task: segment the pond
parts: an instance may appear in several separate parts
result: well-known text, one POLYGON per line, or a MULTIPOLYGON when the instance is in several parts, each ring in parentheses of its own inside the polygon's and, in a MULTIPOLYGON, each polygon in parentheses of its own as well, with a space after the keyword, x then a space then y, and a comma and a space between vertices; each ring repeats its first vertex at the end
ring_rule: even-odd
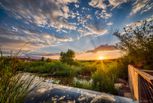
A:
MULTIPOLYGON (((59 103, 69 103, 67 102, 74 103, 101 103, 106 101, 108 103, 132 103, 134 102, 130 99, 118 96, 117 96, 110 94, 93 91, 84 89, 76 88, 69 86, 58 85, 61 83, 63 83, 65 79, 66 80, 68 84, 68 80, 77 81, 79 80, 80 81, 79 79, 74 77, 72 80, 72 78, 66 79, 67 78, 62 79, 62 77, 58 78, 52 77, 41 77, 35 76, 34 81, 33 83, 32 81, 31 87, 37 83, 38 82, 40 82, 40 84, 35 88, 26 96, 25 101, 24 103, 48 103, 52 102, 59 103), (57 84, 53 84, 55 83, 59 83, 57 84)), ((35 75, 35 74, 30 75, 26 74, 24 75, 29 77, 35 75)), ((81 82, 87 82, 87 80, 81 80, 81 82)), ((92 80, 89 81, 92 82, 92 80)), ((69 83, 68 85, 70 85, 69 83)))
POLYGON ((44 79, 44 81, 50 83, 63 85, 68 86, 77 87, 87 89, 92 89, 92 84, 93 80, 88 76, 85 76, 79 75, 76 77, 68 77, 54 76, 49 76, 46 74, 40 74, 30 73, 32 74, 40 77, 44 79))

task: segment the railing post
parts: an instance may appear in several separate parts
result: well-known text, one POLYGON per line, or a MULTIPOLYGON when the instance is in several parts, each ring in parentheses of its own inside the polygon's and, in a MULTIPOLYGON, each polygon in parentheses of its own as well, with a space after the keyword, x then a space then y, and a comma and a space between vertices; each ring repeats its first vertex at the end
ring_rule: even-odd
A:
POLYGON ((142 101, 141 97, 142 91, 141 87, 142 89, 141 84, 141 79, 139 78, 141 78, 139 74, 138 76, 138 92, 139 90, 138 95, 139 95, 138 100, 139 103, 142 103, 141 99, 142 101))
POLYGON ((147 72, 143 70, 140 70, 136 68, 131 65, 128 66, 129 79, 129 83, 131 91, 133 98, 134 99, 138 101, 140 103, 153 103, 153 75, 152 77, 153 71, 148 71, 147 69, 147 72))
POLYGON ((138 100, 139 96, 139 95, 138 91, 139 93, 138 86, 138 74, 135 70, 133 66, 129 65, 128 68, 129 79, 129 83, 132 95, 132 96, 134 100, 138 100))

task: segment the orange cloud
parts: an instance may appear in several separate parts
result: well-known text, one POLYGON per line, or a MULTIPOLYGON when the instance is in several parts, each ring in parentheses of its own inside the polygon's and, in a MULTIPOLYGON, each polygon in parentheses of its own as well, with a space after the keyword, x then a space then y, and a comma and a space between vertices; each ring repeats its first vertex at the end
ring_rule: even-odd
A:
MULTIPOLYGON (((119 50, 111 50, 109 51, 105 51, 91 52, 77 53, 75 57, 75 59, 80 60, 95 60, 110 59, 116 59, 121 57, 122 55, 123 57, 123 52, 119 50)), ((52 59, 59 59, 60 55, 59 57, 59 54, 51 56, 47 56, 52 59)))

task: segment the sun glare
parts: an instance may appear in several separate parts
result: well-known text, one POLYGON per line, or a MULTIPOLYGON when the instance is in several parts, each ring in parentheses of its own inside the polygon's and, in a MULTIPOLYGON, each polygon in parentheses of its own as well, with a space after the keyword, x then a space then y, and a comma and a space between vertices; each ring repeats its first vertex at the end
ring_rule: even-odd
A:
POLYGON ((104 60, 106 58, 104 56, 100 56, 99 55, 98 60, 104 60))

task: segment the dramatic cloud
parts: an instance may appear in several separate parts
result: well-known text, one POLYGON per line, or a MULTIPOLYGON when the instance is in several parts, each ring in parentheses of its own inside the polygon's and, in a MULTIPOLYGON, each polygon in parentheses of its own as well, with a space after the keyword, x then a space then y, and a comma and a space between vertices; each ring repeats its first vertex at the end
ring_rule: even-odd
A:
POLYGON ((109 0, 110 5, 112 5, 114 9, 115 8, 119 6, 124 3, 126 3, 131 0, 109 0))
POLYGON ((24 46, 24 50, 32 50, 36 53, 39 49, 41 53, 42 52, 59 52, 65 50, 65 51, 69 48, 73 49, 77 51, 84 51, 88 49, 93 48, 99 45, 108 43, 110 44, 118 41, 111 33, 111 29, 121 29, 125 25, 141 25, 141 23, 135 22, 149 17, 153 14, 152 10, 153 10, 153 0, 88 0, 29 0, 0 0, 0 43, 1 47, 8 49, 13 49, 17 50, 24 46), (83 44, 85 46, 79 46, 83 44))
POLYGON ((130 0, 108 0, 108 4, 106 1, 107 0, 91 0, 89 3, 89 5, 95 8, 101 9, 101 12, 94 13, 98 16, 97 17, 104 19, 110 19, 108 18, 112 17, 112 13, 107 12, 109 7, 110 7, 111 5, 112 9, 117 7, 124 3, 126 3, 130 0))
POLYGON ((98 18, 107 19, 108 19, 113 16, 112 15, 111 13, 107 13, 106 10, 102 10, 101 12, 97 11, 95 13, 98 18))
POLYGON ((79 1, 77 0, 57 0, 58 2, 65 3, 66 4, 71 3, 74 2, 72 3, 77 3, 79 1))
MULTIPOLYGON (((151 17, 144 20, 142 20, 130 23, 125 26, 125 29, 130 30, 130 31, 136 29, 138 26, 138 28, 143 26, 145 23, 147 26, 146 21, 149 23, 153 21, 153 16, 151 16, 151 17)), ((150 28, 145 28, 148 29, 150 28)))
POLYGON ((105 2, 105 0, 91 0, 91 2, 89 2, 89 5, 95 8, 101 9, 101 12, 97 11, 96 11, 95 15, 99 18, 106 19, 110 18, 112 15, 113 14, 109 13, 106 11, 108 6, 105 2))
POLYGON ((102 35, 108 33, 108 30, 106 29, 96 28, 96 27, 92 25, 89 25, 86 27, 89 31, 88 35, 93 34, 98 35, 102 35))
POLYGON ((89 2, 89 5, 96 8, 103 9, 103 10, 108 9, 106 8, 110 6, 110 5, 114 8, 118 7, 119 6, 124 3, 126 3, 131 0, 108 0, 109 3, 106 3, 106 0, 91 0, 91 2, 89 2))
POLYGON ((29 51, 30 50, 32 46, 33 50, 37 49, 38 48, 44 47, 49 45, 53 45, 57 43, 62 42, 72 41, 72 39, 70 38, 64 38, 56 37, 55 35, 46 33, 33 32, 28 30, 24 30, 20 28, 19 27, 19 31, 17 27, 11 27, 6 29, 5 27, 1 27, 0 30, 0 41, 1 39, 0 43, 1 45, 14 49, 12 48, 16 49, 20 49, 22 46, 22 45, 26 44, 24 48, 28 49, 29 47, 29 51), (6 45, 11 45, 13 46, 8 46, 6 45), (15 45, 16 43, 16 47, 15 45))
POLYGON ((26 20, 28 22, 33 24, 33 23, 37 25, 42 26, 54 27, 60 29, 64 28, 69 29, 67 28, 72 29, 74 30, 75 28, 73 25, 68 23, 67 20, 67 19, 70 15, 69 16, 69 11, 70 11, 67 5, 69 3, 74 3, 78 1, 76 0, 47 0, 43 1, 35 0, 4 0, 1 4, 4 8, 12 13, 18 18, 26 20))
POLYGON ((134 4, 133 5, 132 10, 130 14, 130 16, 134 15, 139 12, 141 11, 141 13, 146 12, 152 9, 153 7, 153 3, 151 3, 151 0, 136 0, 134 4))
POLYGON ((96 8, 105 9, 107 8, 107 6, 104 2, 104 0, 91 0, 91 2, 89 2, 89 5, 96 8))
POLYGON ((112 22, 108 22, 106 25, 110 26, 114 24, 112 22))
POLYGON ((83 25, 89 20, 91 19, 91 15, 87 15, 82 17, 81 16, 77 18, 78 23, 82 24, 83 25))
POLYGON ((140 21, 136 21, 138 22, 134 22, 126 25, 128 27, 135 27, 143 25, 142 24, 142 22, 140 21))
POLYGON ((148 3, 141 12, 142 13, 146 12, 152 9, 153 9, 153 3, 148 3))

